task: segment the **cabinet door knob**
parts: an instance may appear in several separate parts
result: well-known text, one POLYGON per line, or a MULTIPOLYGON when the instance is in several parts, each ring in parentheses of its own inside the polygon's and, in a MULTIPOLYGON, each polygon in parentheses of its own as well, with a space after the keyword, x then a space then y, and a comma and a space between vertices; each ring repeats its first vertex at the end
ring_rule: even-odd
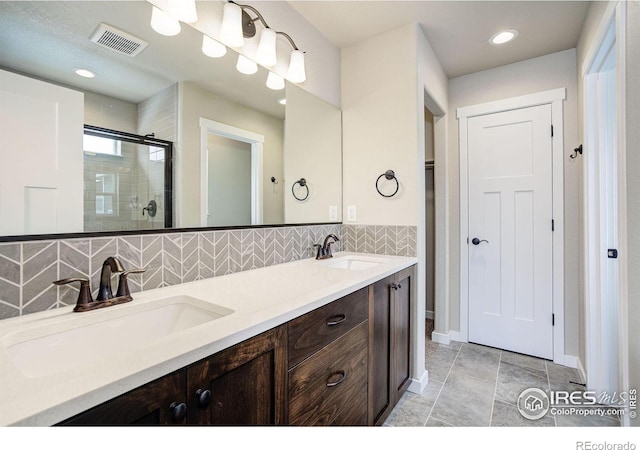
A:
POLYGON ((198 389, 196 392, 197 401, 198 403, 198 407, 201 409, 206 409, 209 405, 211 400, 212 394, 210 390, 208 389, 198 389))
POLYGON ((171 418, 173 422, 178 422, 184 419, 186 415, 187 411, 187 406, 184 402, 177 403, 179 402, 173 402, 170 406, 170 412, 171 418))
POLYGON ((346 378, 346 372, 343 370, 336 372, 329 376, 327 380, 326 386, 329 387, 334 387, 342 383, 346 378), (331 381, 329 380, 335 379, 336 375, 339 378, 335 381, 331 381))
POLYGON ((345 321, 346 319, 346 315, 344 314, 340 314, 329 318, 326 323, 328 327, 329 326, 334 326, 339 324, 345 321))
POLYGON ((401 288, 402 287, 401 284, 393 283, 392 282, 391 287, 392 289, 397 290, 401 288))

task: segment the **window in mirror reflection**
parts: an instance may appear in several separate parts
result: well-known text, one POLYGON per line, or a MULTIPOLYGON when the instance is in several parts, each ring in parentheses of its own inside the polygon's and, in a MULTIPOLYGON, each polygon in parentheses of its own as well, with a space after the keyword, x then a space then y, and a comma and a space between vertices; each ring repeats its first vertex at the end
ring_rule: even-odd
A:
POLYGON ((83 135, 83 150, 88 153, 110 155, 117 156, 121 156, 121 142, 113 139, 90 135, 83 135))
POLYGON ((117 204, 116 191, 116 174, 96 174, 96 215, 114 215, 114 204, 117 204))

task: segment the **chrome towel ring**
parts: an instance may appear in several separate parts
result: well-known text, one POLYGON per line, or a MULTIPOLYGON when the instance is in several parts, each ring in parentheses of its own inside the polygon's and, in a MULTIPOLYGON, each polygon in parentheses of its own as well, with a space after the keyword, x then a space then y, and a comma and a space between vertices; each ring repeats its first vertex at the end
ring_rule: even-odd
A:
POLYGON ((299 201, 303 201, 307 199, 309 195, 309 188, 307 184, 306 178, 302 178, 293 183, 291 191, 295 199, 299 201), (298 184, 306 189, 306 194, 304 197, 300 197, 296 196, 295 189, 295 188, 297 184, 298 184))
POLYGON ((398 179, 397 179, 393 170, 387 170, 387 171, 379 176, 376 181, 376 189, 378 193, 382 196, 387 198, 392 197, 398 192, 399 188, 399 184, 398 179), (382 177, 385 177, 386 180, 395 180, 396 185, 396 189, 395 190, 392 194, 386 195, 381 192, 379 188, 379 182, 382 177))

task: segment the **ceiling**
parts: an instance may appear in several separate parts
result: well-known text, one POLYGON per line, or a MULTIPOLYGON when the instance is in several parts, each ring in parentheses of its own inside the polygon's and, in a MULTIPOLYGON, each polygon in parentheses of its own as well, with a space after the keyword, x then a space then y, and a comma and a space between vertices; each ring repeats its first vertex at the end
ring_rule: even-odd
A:
MULTIPOLYGON (((146 1, 0 1, 0 67, 50 81, 136 103, 179 81, 189 81, 220 96, 280 118, 284 118, 284 107, 277 101, 285 95, 284 91, 272 91, 264 86, 268 70, 261 68, 258 74, 250 76, 241 75, 235 68, 237 54, 230 50, 223 58, 209 58, 201 52, 202 33, 184 23, 178 36, 169 37, 158 34, 150 27, 151 4, 146 1), (88 39, 102 21, 149 43, 148 47, 135 57, 120 54, 96 45, 88 39), (74 74, 74 68, 87 68, 98 74, 95 79, 85 79, 74 74)), ((198 6, 201 16, 207 16, 222 8, 222 2, 207 1, 198 6)))
POLYGON ((377 35, 411 23, 419 23, 448 77, 451 78, 576 47, 590 1, 330 1, 299 1, 293 0, 288 2, 338 48, 344 48, 377 35), (488 41, 491 36, 504 29, 515 29, 519 31, 519 37, 510 43, 499 46, 490 45, 488 41))

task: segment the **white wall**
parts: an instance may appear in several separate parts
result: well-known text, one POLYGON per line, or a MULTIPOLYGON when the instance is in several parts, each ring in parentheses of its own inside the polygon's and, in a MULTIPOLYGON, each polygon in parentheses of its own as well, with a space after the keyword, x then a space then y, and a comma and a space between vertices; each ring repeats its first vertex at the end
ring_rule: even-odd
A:
POLYGON ((418 103, 417 92, 417 68, 416 27, 412 24, 343 49, 342 54, 343 165, 344 178, 343 189, 344 208, 343 217, 347 218, 346 207, 354 204, 357 208, 357 224, 408 225, 417 226, 422 220, 418 209, 419 197, 417 187, 422 185, 416 167, 423 163, 424 143, 418 135, 419 128, 417 108, 418 103), (375 188, 375 180, 388 169, 393 169, 400 184, 399 192, 392 198, 380 197, 375 188))
MULTIPOLYGON (((608 6, 608 2, 592 2, 587 12, 578 44, 576 49, 577 55, 577 71, 578 101, 578 122, 577 124, 579 140, 583 138, 583 91, 584 87, 581 72, 588 52, 592 45, 594 45, 593 41, 603 15, 608 6)), ((586 367, 585 316, 584 283, 584 253, 583 245, 579 244, 579 269, 578 316, 579 332, 578 351, 577 355, 583 367, 586 367)), ((579 209, 578 213, 579 221, 578 228, 579 238, 579 242, 582 243, 584 238, 584 196, 583 187, 584 185, 582 164, 580 163, 578 173, 578 183, 580 187, 578 194, 578 203, 579 209)))
MULTIPOLYGON (((578 255, 580 244, 578 232, 579 221, 578 198, 579 184, 579 164, 567 158, 570 151, 579 144, 577 129, 577 90, 576 53, 574 49, 564 51, 456 78, 449 80, 449 107, 451 112, 461 107, 564 87, 567 91, 567 97, 564 103, 564 150, 566 154, 564 167, 565 249, 565 355, 578 355, 579 323, 578 319, 579 261, 578 255)), ((458 125, 455 114, 450 114, 449 121, 450 131, 447 173, 448 181, 450 213, 450 253, 451 257, 450 274, 450 326, 452 330, 459 330, 459 309, 460 305, 459 278, 460 225, 459 210, 459 174, 458 125)))
MULTIPOLYGON (((425 178, 424 171, 425 149, 424 109, 426 97, 430 102, 429 109, 435 114, 445 114, 447 106, 447 79, 435 54, 417 24, 411 24, 358 43, 342 50, 343 170, 343 216, 346 220, 347 205, 357 206, 357 221, 351 223, 374 225, 405 225, 417 227, 418 268, 417 303, 412 306, 412 339, 413 347, 412 364, 414 381, 423 381, 424 369, 425 265, 425 178), (394 170, 400 183, 400 189, 394 197, 384 198, 375 190, 375 180, 388 169, 394 170)), ((435 123, 435 155, 446 153, 446 142, 441 141, 441 136, 446 135, 445 121, 435 123)), ((410 389, 420 389, 420 384, 413 384, 410 389)))
POLYGON ((180 82, 179 87, 179 115, 176 164, 175 168, 176 178, 175 184, 179 187, 177 203, 177 227, 191 227, 200 225, 200 128, 199 121, 201 117, 256 133, 264 136, 263 155, 263 222, 267 224, 283 223, 283 200, 281 192, 274 193, 270 179, 272 175, 281 180, 283 173, 283 121, 278 118, 259 112, 219 97, 188 82, 180 82))
MULTIPOLYGON (((287 101, 285 116, 284 149, 284 177, 276 187, 284 194, 284 224, 299 223, 332 222, 342 221, 342 149, 341 114, 340 110, 307 92, 288 83, 286 95, 287 101), (302 202, 294 198, 292 192, 292 184, 301 178, 305 178, 309 192, 308 198, 302 202), (328 214, 330 205, 337 209, 337 216, 332 220, 328 214)), ((304 198, 306 190, 297 185, 296 196, 304 198)))

